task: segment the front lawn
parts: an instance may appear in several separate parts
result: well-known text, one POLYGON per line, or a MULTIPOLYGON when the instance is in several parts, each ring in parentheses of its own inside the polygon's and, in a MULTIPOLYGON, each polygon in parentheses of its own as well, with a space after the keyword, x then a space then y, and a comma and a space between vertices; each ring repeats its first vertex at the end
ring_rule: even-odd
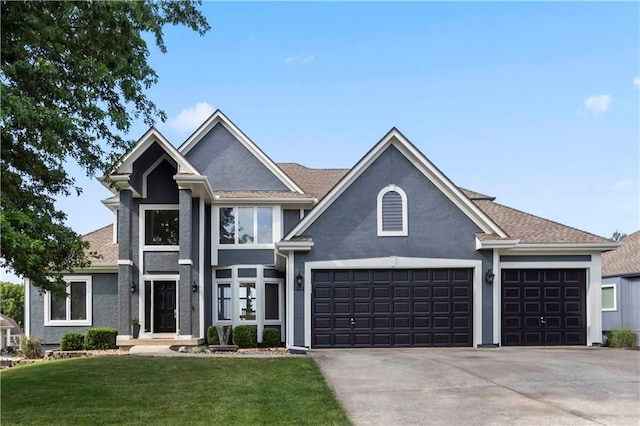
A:
POLYGON ((303 357, 264 358, 260 359, 208 358, 173 358, 121 356, 45 362, 3 370, 0 374, 2 424, 173 424, 265 424, 349 424, 348 419, 312 359, 303 357))

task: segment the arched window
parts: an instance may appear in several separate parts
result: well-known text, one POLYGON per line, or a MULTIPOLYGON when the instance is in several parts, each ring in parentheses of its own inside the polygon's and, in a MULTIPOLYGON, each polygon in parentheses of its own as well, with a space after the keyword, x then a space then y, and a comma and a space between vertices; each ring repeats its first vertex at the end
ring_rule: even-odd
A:
POLYGON ((384 188, 378 193, 377 202, 377 232, 378 236, 408 236, 407 206, 407 198, 405 192, 400 188, 392 184, 384 188))

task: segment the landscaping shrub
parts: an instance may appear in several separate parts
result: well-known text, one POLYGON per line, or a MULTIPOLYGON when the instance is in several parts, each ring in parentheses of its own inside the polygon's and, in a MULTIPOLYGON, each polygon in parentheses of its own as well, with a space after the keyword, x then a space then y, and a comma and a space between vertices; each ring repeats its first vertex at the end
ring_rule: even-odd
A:
POLYGON ((116 337, 118 333, 116 329, 105 327, 99 328, 92 328, 87 330, 85 337, 85 343, 86 349, 90 350, 99 349, 116 349, 116 337))
POLYGON ((233 340, 234 344, 241 348, 257 348, 257 326, 253 325, 242 325, 236 326, 233 330, 233 340))
POLYGON ((22 337, 20 343, 20 348, 19 352, 23 355, 22 356, 28 359, 32 359, 41 358, 43 355, 42 345, 43 343, 41 339, 37 337, 30 338, 28 337, 22 337))
POLYGON ((189 353, 206 353, 207 351, 207 347, 205 346, 192 346, 194 347, 190 347, 188 350, 189 353))
POLYGON ((85 339, 83 334, 79 332, 69 332, 64 334, 60 342, 60 351, 67 351, 82 350, 84 347, 84 343, 85 339))
POLYGON ((275 328, 265 328, 263 331, 262 342, 261 346, 269 348, 270 347, 277 347, 281 346, 281 340, 280 331, 275 328))
MULTIPOLYGON (((219 345, 220 343, 218 334, 217 330, 217 326, 213 325, 208 327, 207 332, 207 341, 209 345, 219 345)), ((233 341, 233 327, 232 329, 230 325, 228 344, 231 344, 233 341)))
POLYGON ((616 348, 635 348, 637 345, 637 339, 638 337, 635 331, 628 329, 624 328, 612 329, 608 334, 605 342, 605 346, 616 348))

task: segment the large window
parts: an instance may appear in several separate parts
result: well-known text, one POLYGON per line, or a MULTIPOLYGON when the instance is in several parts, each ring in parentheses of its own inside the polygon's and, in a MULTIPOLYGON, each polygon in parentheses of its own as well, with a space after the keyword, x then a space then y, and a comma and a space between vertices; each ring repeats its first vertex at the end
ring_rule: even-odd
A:
POLYGON ((273 207, 221 207, 219 210, 219 229, 220 233, 219 240, 220 244, 225 245, 238 245, 269 244, 273 243, 273 207))
POLYGON ((218 320, 223 321, 232 319, 231 314, 231 284, 218 284, 218 320))
POLYGON ((258 302, 255 283, 239 283, 239 319, 242 321, 252 321, 256 320, 256 310, 258 302))
POLYGON ((607 285, 602 285, 601 289, 602 295, 602 311, 614 311, 617 309, 616 304, 616 288, 615 284, 609 284, 607 285))
POLYGON ((91 325, 91 276, 70 276, 64 278, 67 283, 66 292, 66 297, 61 297, 49 292, 46 293, 45 300, 45 325, 91 325))
POLYGON ((145 210, 144 218, 145 224, 145 245, 150 246, 175 246, 179 245, 179 209, 164 209, 162 210, 145 210))

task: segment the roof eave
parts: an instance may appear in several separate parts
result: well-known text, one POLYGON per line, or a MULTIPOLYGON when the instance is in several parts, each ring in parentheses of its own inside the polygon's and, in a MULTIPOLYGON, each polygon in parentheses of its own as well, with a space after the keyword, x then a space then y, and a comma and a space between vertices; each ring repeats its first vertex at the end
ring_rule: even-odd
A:
POLYGON ((310 251, 314 245, 314 241, 282 241, 275 244, 277 251, 310 251))

